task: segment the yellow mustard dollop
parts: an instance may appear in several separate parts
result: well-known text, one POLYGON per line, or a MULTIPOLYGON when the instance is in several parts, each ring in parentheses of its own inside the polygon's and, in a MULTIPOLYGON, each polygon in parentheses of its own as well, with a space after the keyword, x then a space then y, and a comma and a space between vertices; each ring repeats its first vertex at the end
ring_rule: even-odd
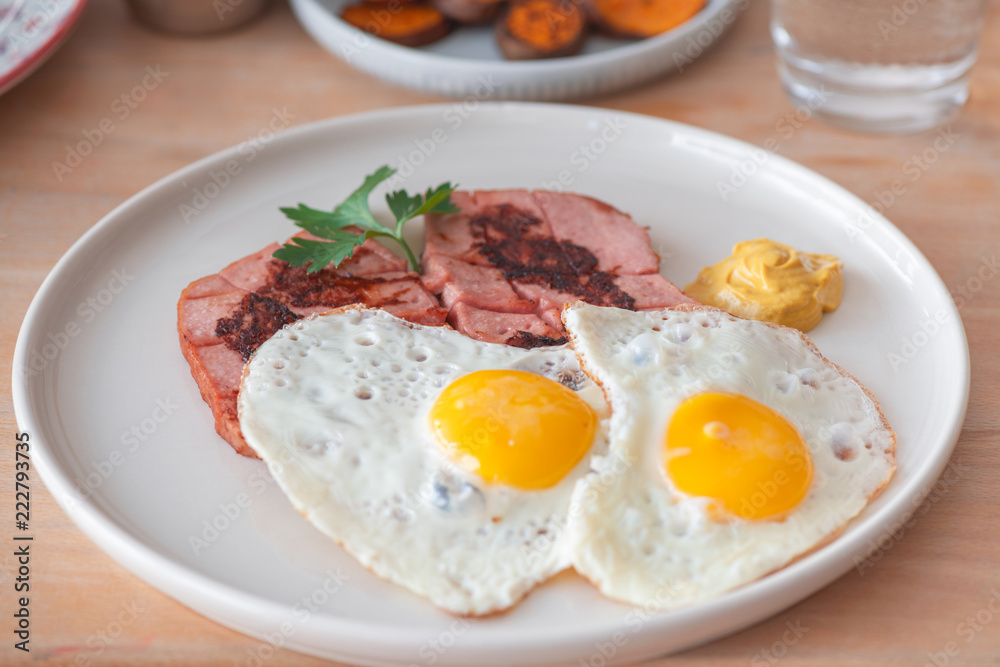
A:
POLYGON ((703 303, 720 308, 738 317, 774 323, 795 328, 805 332, 817 326, 824 312, 832 312, 840 305, 843 286, 842 262, 834 256, 801 252, 786 245, 766 239, 757 239, 736 244, 730 257, 714 265, 701 269, 696 281, 686 286, 685 293, 703 303))

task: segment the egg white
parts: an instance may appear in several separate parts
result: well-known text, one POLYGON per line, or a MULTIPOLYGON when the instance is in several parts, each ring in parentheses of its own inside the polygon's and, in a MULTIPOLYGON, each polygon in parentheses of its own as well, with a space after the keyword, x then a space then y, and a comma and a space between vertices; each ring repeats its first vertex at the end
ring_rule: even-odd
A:
MULTIPOLYGON (((463 374, 490 369, 515 369, 539 373, 574 388, 605 420, 608 412, 601 390, 581 372, 573 352, 567 346, 529 350, 475 341, 451 329, 411 324, 379 310, 351 307, 292 323, 261 346, 246 367, 238 401, 241 429, 247 442, 265 462, 291 502, 317 528, 336 541, 373 573, 430 599, 435 605, 459 615, 481 615, 508 608, 535 586, 570 564, 564 530, 574 484, 589 471, 590 455, 584 457, 560 482, 545 490, 527 491, 485 481, 453 464, 441 452, 430 429, 428 413, 441 390, 463 374)), ((606 448, 606 434, 600 426, 592 451, 602 454, 606 448)))
POLYGON ((573 498, 568 533, 574 568, 610 597, 649 609, 668 609, 704 600, 768 574, 831 538, 879 492, 894 472, 895 437, 876 402, 859 383, 825 358, 796 330, 734 317, 712 308, 684 306, 673 310, 637 312, 579 304, 565 308, 563 319, 584 370, 602 386, 611 405, 608 455, 593 460, 594 474, 581 481, 573 498), (717 515, 707 499, 689 496, 675 489, 663 468, 663 437, 673 412, 684 399, 709 390, 742 394, 774 409, 792 423, 808 444, 814 463, 813 483, 804 500, 781 520, 747 520, 717 515))

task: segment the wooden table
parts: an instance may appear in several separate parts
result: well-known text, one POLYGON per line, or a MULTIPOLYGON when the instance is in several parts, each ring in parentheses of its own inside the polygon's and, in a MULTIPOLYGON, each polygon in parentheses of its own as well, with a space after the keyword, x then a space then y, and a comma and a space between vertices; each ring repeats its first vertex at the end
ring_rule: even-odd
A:
MULTIPOLYGON (((112 208, 152 182, 201 157, 244 140, 270 119, 276 104, 293 110, 295 124, 373 109, 437 101, 434 97, 392 87, 354 70, 321 50, 301 29, 284 3, 274 4, 262 19, 235 33, 207 39, 187 39, 154 34, 136 24, 119 0, 92 0, 72 38, 45 66, 0 100, 0 288, 4 306, 0 329, 0 374, 10 378, 14 342, 25 310, 45 275, 70 245, 112 208), (109 115, 114 101, 142 80, 147 65, 159 65, 170 77, 115 126, 83 164, 59 181, 51 163, 65 161, 67 147, 109 115)), ((984 609, 1000 592, 1000 504, 997 499, 1000 362, 994 329, 1000 327, 1000 281, 986 281, 962 306, 973 362, 972 394, 965 426, 953 460, 961 469, 961 481, 935 497, 915 525, 863 576, 854 571, 786 612, 745 631, 654 665, 767 665, 780 656, 781 665, 886 665, 995 664, 1000 654, 1000 619, 984 609), (989 621, 970 635, 960 625, 978 614, 989 621), (808 628, 793 644, 782 644, 788 626, 808 628)), ((30 656, 14 649, 11 616, 14 606, 11 576, 0 573, 0 664, 87 665, 241 665, 258 642, 209 621, 153 589, 116 564, 76 528, 39 484, 33 488, 32 637, 30 656), (134 602, 142 612, 117 629, 123 603, 134 602)), ((932 145, 934 133, 900 137, 865 136, 842 131, 813 120, 797 121, 776 77, 767 24, 767 2, 757 0, 722 42, 683 73, 617 96, 588 100, 590 104, 682 121, 760 144, 780 136, 780 151, 872 202, 902 176, 903 163, 932 145)), ((992 4, 979 63, 974 67, 971 99, 952 128, 958 139, 891 207, 888 216, 918 245, 953 291, 968 285, 985 258, 992 261, 1000 245, 1000 8, 992 4)), ((0 398, 0 417, 6 455, 0 460, 1 516, 14 514, 12 437, 17 428, 6 380, 0 398)), ((324 662, 279 649, 267 665, 317 665, 324 662)))

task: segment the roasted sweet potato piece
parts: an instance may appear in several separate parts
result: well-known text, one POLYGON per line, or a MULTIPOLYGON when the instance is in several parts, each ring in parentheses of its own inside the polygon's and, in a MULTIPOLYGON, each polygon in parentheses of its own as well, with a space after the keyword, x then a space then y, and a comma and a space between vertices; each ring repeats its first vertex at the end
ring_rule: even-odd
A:
POLYGON ((505 58, 513 60, 548 58, 570 56, 578 53, 586 38, 586 18, 582 10, 571 0, 519 0, 510 6, 496 29, 498 45, 505 58))
POLYGON ((431 0, 432 5, 441 11, 444 15, 453 20, 465 24, 484 24, 493 21, 499 14, 505 0, 431 0))
POLYGON ((404 3, 398 0, 394 2, 364 3, 346 7, 341 14, 341 18, 347 23, 378 37, 406 46, 414 47, 427 45, 442 38, 450 32, 451 23, 439 10, 429 6, 404 3))
POLYGON ((588 17, 601 30, 620 37, 642 39, 657 35, 681 24, 699 12, 705 4, 705 0, 583 0, 588 17))

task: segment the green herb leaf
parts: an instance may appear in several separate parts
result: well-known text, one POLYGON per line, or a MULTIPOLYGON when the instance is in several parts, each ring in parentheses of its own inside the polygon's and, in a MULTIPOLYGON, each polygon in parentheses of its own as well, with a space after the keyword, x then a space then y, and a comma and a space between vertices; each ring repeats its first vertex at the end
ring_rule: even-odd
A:
POLYGON ((407 220, 428 213, 453 213, 459 210, 449 199, 456 187, 447 182, 435 188, 428 188, 425 195, 409 195, 404 189, 386 194, 386 201, 395 219, 395 228, 391 229, 376 220, 371 212, 368 201, 373 189, 393 176, 397 171, 385 165, 366 177, 362 185, 348 196, 346 200, 330 212, 315 209, 301 203, 296 207, 286 207, 279 209, 297 225, 323 241, 295 238, 273 253, 274 257, 295 266, 309 265, 308 272, 313 274, 331 263, 335 267, 353 255, 354 249, 373 237, 392 237, 402 246, 414 271, 419 271, 419 265, 414 254, 403 238, 402 229, 407 220))
POLYGON ((398 225, 401 221, 405 221, 413 217, 423 201, 419 194, 411 197, 405 190, 400 190, 386 195, 386 201, 398 225))
POLYGON ((310 265, 306 273, 314 273, 331 263, 336 266, 353 255, 354 249, 364 243, 367 235, 361 234, 353 234, 341 231, 333 242, 295 238, 273 253, 273 257, 287 262, 293 266, 299 266, 310 265))
POLYGON ((435 189, 428 188, 425 198, 424 204, 414 213, 414 216, 428 213, 445 214, 458 212, 460 209, 451 202, 450 195, 457 186, 452 186, 450 182, 446 182, 435 189))
POLYGON ((288 218, 296 222, 298 226, 321 238, 336 239, 336 233, 340 231, 335 222, 334 213, 327 211, 317 210, 300 203, 297 208, 285 207, 280 209, 288 218))
POLYGON ((356 226, 365 230, 378 231, 387 233, 390 231, 376 220, 370 210, 368 202, 371 192, 380 184, 395 174, 396 170, 385 165, 366 177, 362 185, 348 196, 348 198, 333 211, 331 223, 339 228, 350 226, 356 226))

